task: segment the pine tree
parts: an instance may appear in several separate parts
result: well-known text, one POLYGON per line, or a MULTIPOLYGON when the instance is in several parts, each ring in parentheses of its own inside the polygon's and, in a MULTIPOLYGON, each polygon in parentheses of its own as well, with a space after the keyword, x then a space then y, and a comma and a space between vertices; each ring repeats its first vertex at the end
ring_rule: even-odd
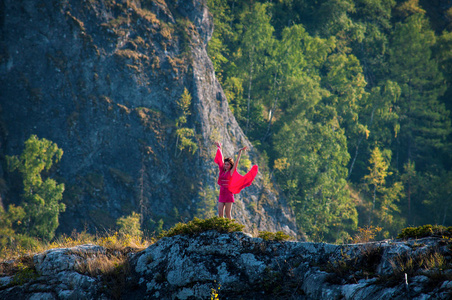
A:
POLYGON ((188 122, 188 118, 191 114, 190 107, 192 98, 188 90, 185 87, 180 99, 177 102, 177 107, 179 112, 179 116, 176 121, 176 146, 175 155, 177 155, 177 149, 181 153, 184 149, 188 149, 191 154, 193 154, 197 151, 198 147, 195 141, 195 134, 194 129, 186 127, 182 127, 188 122))
POLYGON ((383 233, 384 237, 388 237, 390 232, 395 233, 400 228, 403 223, 403 219, 398 214, 400 211, 398 203, 401 197, 404 196, 403 190, 403 186, 401 182, 396 182, 392 184, 387 184, 387 179, 392 173, 389 169, 391 158, 391 152, 388 150, 380 151, 379 147, 375 147, 372 152, 369 162, 370 166, 368 167, 369 173, 362 179, 365 181, 364 190, 369 192, 372 200, 371 206, 368 218, 368 224, 369 226, 373 225, 382 226, 386 229, 383 233))
POLYGON ((388 171, 389 167, 388 156, 390 156, 390 152, 386 151, 384 153, 385 155, 380 151, 378 147, 375 147, 369 160, 370 165, 369 170, 369 174, 362 178, 371 186, 372 202, 372 208, 369 217, 369 224, 367 225, 372 225, 372 214, 376 207, 377 191, 381 191, 385 185, 387 176, 393 174, 388 171))
POLYGON ((401 88, 401 95, 397 112, 400 119, 400 131, 397 142, 401 145, 396 149, 397 161, 401 163, 408 160, 414 161, 422 168, 430 161, 432 151, 444 147, 445 137, 451 133, 450 119, 444 105, 438 102, 438 98, 444 93, 443 77, 439 71, 437 63, 433 60, 431 48, 435 42, 435 37, 433 31, 429 29, 428 24, 422 14, 416 14, 409 17, 402 23, 397 24, 393 35, 390 52, 390 68, 391 76, 401 88))

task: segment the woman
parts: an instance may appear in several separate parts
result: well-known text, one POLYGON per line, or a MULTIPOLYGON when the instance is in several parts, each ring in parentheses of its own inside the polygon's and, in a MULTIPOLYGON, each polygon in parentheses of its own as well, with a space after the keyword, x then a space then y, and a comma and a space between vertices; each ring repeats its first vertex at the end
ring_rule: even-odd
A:
POLYGON ((219 174, 218 183, 220 186, 218 213, 219 217, 223 217, 225 212, 227 219, 232 219, 231 215, 232 205, 234 202, 234 194, 238 194, 243 189, 251 184, 258 172, 258 167, 255 165, 244 177, 237 172, 237 168, 239 164, 242 151, 246 151, 247 147, 240 149, 238 154, 237 161, 235 164, 232 158, 227 158, 223 159, 223 156, 220 142, 216 142, 217 148, 217 152, 215 158, 215 163, 217 163, 219 167, 219 174))

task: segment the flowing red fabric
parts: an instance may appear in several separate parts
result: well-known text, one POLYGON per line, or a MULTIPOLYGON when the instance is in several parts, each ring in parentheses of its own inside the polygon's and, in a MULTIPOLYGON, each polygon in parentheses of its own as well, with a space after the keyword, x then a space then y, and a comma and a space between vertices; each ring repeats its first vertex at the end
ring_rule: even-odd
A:
POLYGON ((259 166, 255 165, 250 169, 250 171, 244 175, 243 176, 236 171, 233 174, 230 181, 228 189, 234 194, 239 194, 242 189, 251 185, 256 176, 258 172, 258 167, 259 166))
MULTIPOLYGON (((231 193, 236 194, 240 193, 240 191, 246 187, 250 186, 255 178, 258 172, 258 166, 254 165, 249 172, 244 175, 239 174, 236 170, 233 174, 229 183, 228 189, 231 193)), ((216 154, 214 162, 218 164, 220 169, 223 168, 224 162, 222 152, 218 147, 216 154)), ((218 179, 218 184, 220 184, 220 179, 218 179)))

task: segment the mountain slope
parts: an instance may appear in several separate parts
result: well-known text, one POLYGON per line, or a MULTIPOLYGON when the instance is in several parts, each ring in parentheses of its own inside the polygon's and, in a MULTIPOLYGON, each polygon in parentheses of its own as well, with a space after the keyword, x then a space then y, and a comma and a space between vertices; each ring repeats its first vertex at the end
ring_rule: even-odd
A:
MULTIPOLYGON (((65 183, 66 189, 63 200, 68 210, 60 216, 60 233, 87 228, 91 231, 114 227, 117 218, 135 211, 141 213, 143 227, 149 231, 155 230, 160 219, 166 226, 197 216, 208 216, 215 212, 217 193, 216 181, 217 169, 213 162, 215 139, 224 143, 225 155, 232 156, 241 147, 250 146, 249 160, 256 164, 260 159, 233 117, 222 89, 215 77, 213 66, 207 55, 206 47, 213 30, 213 23, 205 1, 112 1, 15 1, 5 0, 0 13, 1 31, 0 53, 1 157, 19 154, 23 148, 23 142, 32 134, 51 140, 65 151, 57 170, 50 175, 65 183), (186 88, 192 99, 186 111, 178 104, 186 88)), ((293 234, 297 231, 292 213, 284 199, 272 189, 266 172, 257 176, 254 184, 239 195, 232 215, 250 230, 282 230, 293 234)), ((0 168, 0 173, 10 189, 0 191, 3 204, 19 203, 20 183, 14 175, 0 168)))

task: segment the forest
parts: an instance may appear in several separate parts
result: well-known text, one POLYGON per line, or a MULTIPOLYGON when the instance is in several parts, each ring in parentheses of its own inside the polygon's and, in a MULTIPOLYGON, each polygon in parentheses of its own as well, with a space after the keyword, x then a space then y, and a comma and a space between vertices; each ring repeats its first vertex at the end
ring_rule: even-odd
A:
POLYGON ((404 227, 427 224, 452 225, 452 151, 451 147, 452 69, 452 7, 446 1, 344 0, 281 0, 275 1, 237 0, 207 0, 216 27, 208 46, 208 52, 231 109, 245 133, 264 158, 265 169, 288 199, 295 213, 298 226, 312 241, 346 242, 359 228, 374 231, 380 239, 394 237, 404 227))
MULTIPOLYGON (((230 108, 243 131, 259 154, 259 161, 245 161, 258 165, 265 185, 286 199, 294 213, 300 236, 314 242, 348 243, 360 232, 379 239, 394 238, 404 228, 431 225, 452 226, 452 137, 451 133, 452 85, 452 5, 450 1, 397 0, 206 0, 214 25, 214 32, 206 48, 230 108)), ((0 250, 20 248, 15 244, 32 245, 36 240, 51 241, 59 238, 59 214, 71 210, 78 211, 83 195, 106 203, 103 174, 92 171, 76 178, 87 191, 55 174, 61 160, 70 156, 70 148, 33 134, 27 140, 22 151, 5 155, 4 170, 9 180, 0 179, 0 192, 11 190, 21 197, 22 202, 9 201, 0 206, 0 250)), ((175 153, 187 152, 187 157, 196 157, 202 150, 190 117, 191 93, 186 88, 177 101, 178 116, 173 121, 175 153)), ((149 236, 149 232, 159 233, 180 216, 179 209, 170 202, 167 209, 175 211, 172 216, 155 215, 151 230, 145 226, 139 213, 123 216, 108 223, 117 226, 124 236, 149 236)), ((132 175, 106 164, 110 167, 104 173, 137 198, 144 199, 144 166, 135 187, 132 175)), ((197 188, 186 180, 192 192, 201 195, 200 207, 192 217, 207 217, 206 211, 214 215, 217 196, 214 190, 197 188)), ((158 133, 169 132, 158 126, 160 112, 137 107, 137 118, 158 133), (157 125, 150 126, 152 117, 157 125)), ((112 99, 101 96, 106 100, 106 124, 110 124, 112 99)), ((139 144, 148 156, 155 153, 140 137, 139 144)), ((79 115, 74 111, 65 122, 71 129, 79 115)), ((129 124, 129 108, 117 103, 129 124)), ((184 200, 191 199, 183 188, 170 195, 186 194, 184 200)), ((252 209, 259 215, 259 206, 252 202, 252 209)), ((127 4, 115 4, 127 13, 127 4)), ((128 213, 133 209, 120 206, 121 212, 128 213)), ((142 9, 153 23, 153 14, 142 9)), ((162 31, 171 27, 162 21, 162 31)), ((104 216, 104 207, 100 207, 98 216, 104 216)), ((95 211, 86 205, 88 212, 95 211)))

